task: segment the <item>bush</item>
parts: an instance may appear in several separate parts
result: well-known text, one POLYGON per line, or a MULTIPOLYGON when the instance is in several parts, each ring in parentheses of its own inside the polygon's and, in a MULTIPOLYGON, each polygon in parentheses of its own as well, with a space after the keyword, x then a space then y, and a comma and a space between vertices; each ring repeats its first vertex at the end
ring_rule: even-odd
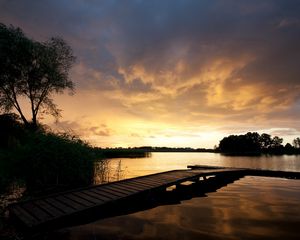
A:
POLYGON ((10 184, 11 180, 10 175, 11 177, 11 175, 7 173, 7 169, 6 164, 7 160, 5 159, 4 154, 0 153, 0 194, 6 191, 9 184, 10 184))
POLYGON ((24 129, 20 121, 19 117, 15 114, 1 114, 0 117, 0 149, 6 148, 10 148, 14 147, 18 145, 20 140, 24 137, 24 129))
POLYGON ((10 155, 10 153, 6 151, 0 150, 0 194, 6 192, 8 189, 10 185, 15 179, 14 169, 15 167, 13 163, 12 158, 10 155))
POLYGON ((83 186, 92 183, 93 177, 93 167, 95 156, 90 146, 79 139, 63 134, 58 135, 53 133, 38 132, 29 134, 26 142, 20 147, 16 153, 16 155, 19 160, 16 175, 25 180, 28 191, 44 189, 46 187, 64 186, 71 187, 83 186))

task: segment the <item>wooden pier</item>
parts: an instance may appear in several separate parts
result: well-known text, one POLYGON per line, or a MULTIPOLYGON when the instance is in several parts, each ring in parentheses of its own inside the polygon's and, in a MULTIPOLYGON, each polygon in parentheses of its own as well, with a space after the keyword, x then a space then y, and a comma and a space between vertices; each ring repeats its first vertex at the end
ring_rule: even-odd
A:
POLYGON ((155 193, 164 191, 169 187, 174 185, 178 187, 181 184, 188 181, 193 182, 204 181, 209 177, 219 177, 228 178, 234 176, 238 178, 246 175, 271 176, 293 178, 300 178, 300 173, 276 171, 269 171, 229 168, 222 168, 198 166, 188 166, 192 169, 184 170, 177 170, 165 172, 104 184, 69 191, 27 201, 20 202, 9 206, 10 216, 16 220, 22 227, 28 230, 46 229, 55 226, 59 226, 63 223, 77 217, 90 214, 96 211, 105 211, 110 208, 111 209, 120 205, 125 202, 132 201, 137 198, 144 197, 148 198, 155 193))

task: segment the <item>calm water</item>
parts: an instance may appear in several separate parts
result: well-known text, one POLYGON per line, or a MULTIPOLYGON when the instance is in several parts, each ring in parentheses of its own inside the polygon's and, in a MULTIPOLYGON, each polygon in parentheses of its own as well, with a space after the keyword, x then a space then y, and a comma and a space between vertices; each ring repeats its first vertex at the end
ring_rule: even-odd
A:
MULTIPOLYGON (((300 223, 300 181, 274 178, 254 177, 245 177, 220 189, 216 192, 209 193, 204 197, 196 197, 188 200, 184 200, 179 204, 165 205, 127 215, 100 220, 89 224, 59 230, 47 236, 47 239, 143 239, 171 239, 175 240, 190 239, 299 239, 300 235, 299 229, 300 223)), ((139 159, 115 159, 110 161, 110 180, 125 178, 174 169, 184 169, 189 164, 200 164, 235 167, 242 167, 300 171, 300 157, 291 156, 275 157, 225 157, 217 154, 205 153, 154 153, 151 158, 139 159)))
POLYGON ((154 173, 177 169, 186 169, 188 165, 203 165, 218 166, 244 168, 255 168, 275 170, 296 171, 300 171, 300 155, 296 156, 295 155, 291 156, 286 155, 269 157, 265 156, 259 157, 235 157, 223 156, 219 154, 209 153, 152 153, 151 157, 147 158, 123 158, 110 160, 109 165, 110 171, 108 180, 111 181, 125 178, 129 178, 154 173))

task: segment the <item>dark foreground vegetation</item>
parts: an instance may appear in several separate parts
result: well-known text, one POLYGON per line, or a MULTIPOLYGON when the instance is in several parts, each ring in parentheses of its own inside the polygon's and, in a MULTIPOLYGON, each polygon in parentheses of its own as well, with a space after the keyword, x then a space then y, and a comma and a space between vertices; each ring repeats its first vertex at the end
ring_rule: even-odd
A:
POLYGON ((283 139, 278 137, 279 136, 272 137, 268 134, 264 133, 260 135, 256 132, 248 132, 247 134, 241 135, 231 135, 222 139, 217 150, 224 154, 235 155, 250 155, 271 154, 276 155, 291 154, 289 155, 296 154, 300 154, 300 138, 295 138, 292 145, 289 143, 283 146, 283 139))
POLYGON ((0 191, 5 191, 10 184, 17 181, 25 184, 26 188, 28 192, 39 191, 54 188, 61 188, 76 187, 90 184, 93 180, 93 168, 94 160, 102 157, 100 153, 96 153, 90 145, 76 137, 65 134, 55 134, 40 127, 38 130, 33 131, 26 128, 18 119, 16 115, 12 114, 5 114, 0 116, 0 130, 1 134, 0 151, 0 191))
POLYGON ((34 129, 22 122, 17 114, 2 114, 0 117, 0 231, 4 228, 5 209, 8 204, 16 201, 22 198, 29 198, 33 196, 38 196, 74 188, 90 185, 94 183, 95 167, 95 162, 98 167, 100 163, 102 171, 109 171, 105 159, 116 157, 143 157, 148 154, 143 150, 123 149, 102 149, 93 147, 79 138, 66 133, 53 133, 45 127, 38 125, 34 129))
POLYGON ((22 123, 17 115, 13 114, 4 114, 0 116, 0 130, 1 134, 0 141, 0 193, 5 191, 11 184, 16 182, 23 183, 26 187, 27 193, 52 191, 89 185, 93 183, 95 161, 103 161, 107 158, 130 157, 145 157, 150 153, 142 149, 117 149, 113 148, 109 149, 94 148, 79 138, 66 133, 54 133, 44 127, 40 126, 37 130, 33 130, 22 123))
MULTIPOLYGON (((10 234, 5 223, 5 209, 8 204, 17 201, 21 198, 25 199, 34 196, 42 195, 68 189, 92 184, 94 179, 94 166, 95 160, 104 158, 100 153, 96 153, 91 146, 80 139, 67 134, 56 134, 40 126, 35 131, 21 123, 16 115, 12 114, 0 115, 0 232, 3 230, 5 234, 9 236, 10 234)), ((0 238, 3 237, 1 233, 0 238)))

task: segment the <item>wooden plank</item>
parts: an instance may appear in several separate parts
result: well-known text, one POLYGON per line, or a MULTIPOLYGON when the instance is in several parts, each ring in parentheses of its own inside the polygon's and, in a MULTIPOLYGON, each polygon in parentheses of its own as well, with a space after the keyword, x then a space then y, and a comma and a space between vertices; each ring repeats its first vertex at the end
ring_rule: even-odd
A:
POLYGON ((86 191, 81 191, 84 193, 90 196, 100 200, 104 202, 110 201, 111 199, 102 195, 101 195, 98 193, 94 192, 90 190, 84 190, 86 191))
POLYGON ((174 177, 170 178, 170 177, 159 176, 154 179, 155 180, 163 182, 163 184, 168 184, 175 181, 179 180, 179 179, 174 177))
POLYGON ((147 184, 148 183, 135 182, 131 182, 133 181, 127 183, 130 184, 133 186, 141 187, 143 190, 148 189, 156 188, 161 185, 147 184))
POLYGON ((26 211, 21 207, 18 205, 14 205, 13 208, 10 209, 14 215, 20 219, 26 226, 31 227, 39 224, 39 221, 33 216, 26 211))
POLYGON ((108 189, 108 187, 103 187, 100 189, 93 189, 96 191, 100 193, 106 194, 104 195, 112 198, 114 199, 121 198, 122 198, 127 195, 122 193, 121 193, 108 189))
POLYGON ((64 212, 63 211, 59 209, 54 207, 45 201, 43 200, 36 200, 34 203, 44 210, 45 211, 46 211, 51 215, 54 217, 64 216, 64 212))
POLYGON ((26 203, 22 205, 22 208, 28 212, 36 218, 43 222, 52 218, 52 216, 48 213, 40 208, 32 202, 26 202, 26 203))
POLYGON ((146 185, 153 187, 155 187, 159 186, 166 183, 161 182, 153 181, 145 179, 141 180, 132 180, 129 182, 136 183, 146 185))
POLYGON ((150 179, 132 179, 127 182, 133 183, 146 184, 151 186, 164 184, 164 182, 159 182, 154 180, 154 181, 150 179))
POLYGON ((96 204, 98 205, 102 203, 103 203, 103 201, 98 199, 99 198, 92 197, 88 195, 83 192, 76 192, 72 193, 74 194, 92 203, 92 204, 96 204))
POLYGON ((179 178, 173 175, 162 174, 162 175, 153 176, 151 179, 158 180, 171 181, 179 178))
POLYGON ((129 181, 125 183, 128 184, 129 184, 133 186, 140 187, 142 190, 152 188, 157 187, 157 183, 156 185, 143 182, 142 182, 129 181))
POLYGON ((81 210, 85 208, 85 206, 76 202, 77 201, 72 201, 72 200, 63 196, 57 196, 55 199, 63 203, 76 210, 81 210))
POLYGON ((97 188, 93 188, 95 189, 91 189, 89 190, 104 197, 109 199, 109 201, 112 201, 120 198, 119 196, 113 195, 107 192, 105 192, 101 189, 97 188))
POLYGON ((196 174, 192 174, 184 175, 186 174, 181 174, 175 173, 177 174, 167 175, 158 176, 154 179, 156 180, 165 181, 166 186, 168 184, 177 183, 175 182, 185 181, 198 175, 196 174))
POLYGON ((122 185, 112 184, 114 185, 110 185, 106 186, 106 188, 111 190, 114 191, 127 195, 135 194, 138 191, 122 187, 122 185))
POLYGON ((75 211, 75 209, 71 207, 66 204, 56 200, 57 199, 51 198, 47 198, 43 200, 48 203, 54 207, 65 213, 71 213, 75 211))
POLYGON ((79 195, 75 192, 72 193, 64 195, 63 196, 67 198, 72 200, 73 201, 78 203, 87 207, 92 207, 90 206, 94 205, 94 203, 82 198, 83 197, 77 196, 79 195))
POLYGON ((126 182, 121 182, 123 183, 117 183, 114 185, 119 186, 120 186, 128 190, 129 191, 131 191, 133 193, 137 193, 141 191, 143 191, 146 189, 141 187, 135 186, 134 186, 126 182))
POLYGON ((160 180, 156 178, 143 178, 139 179, 134 179, 131 181, 146 182, 158 184, 162 184, 166 183, 166 180, 160 180))
POLYGON ((165 175, 168 177, 181 178, 185 178, 193 176, 198 174, 199 173, 185 172, 186 173, 182 172, 179 172, 175 173, 165 175))

